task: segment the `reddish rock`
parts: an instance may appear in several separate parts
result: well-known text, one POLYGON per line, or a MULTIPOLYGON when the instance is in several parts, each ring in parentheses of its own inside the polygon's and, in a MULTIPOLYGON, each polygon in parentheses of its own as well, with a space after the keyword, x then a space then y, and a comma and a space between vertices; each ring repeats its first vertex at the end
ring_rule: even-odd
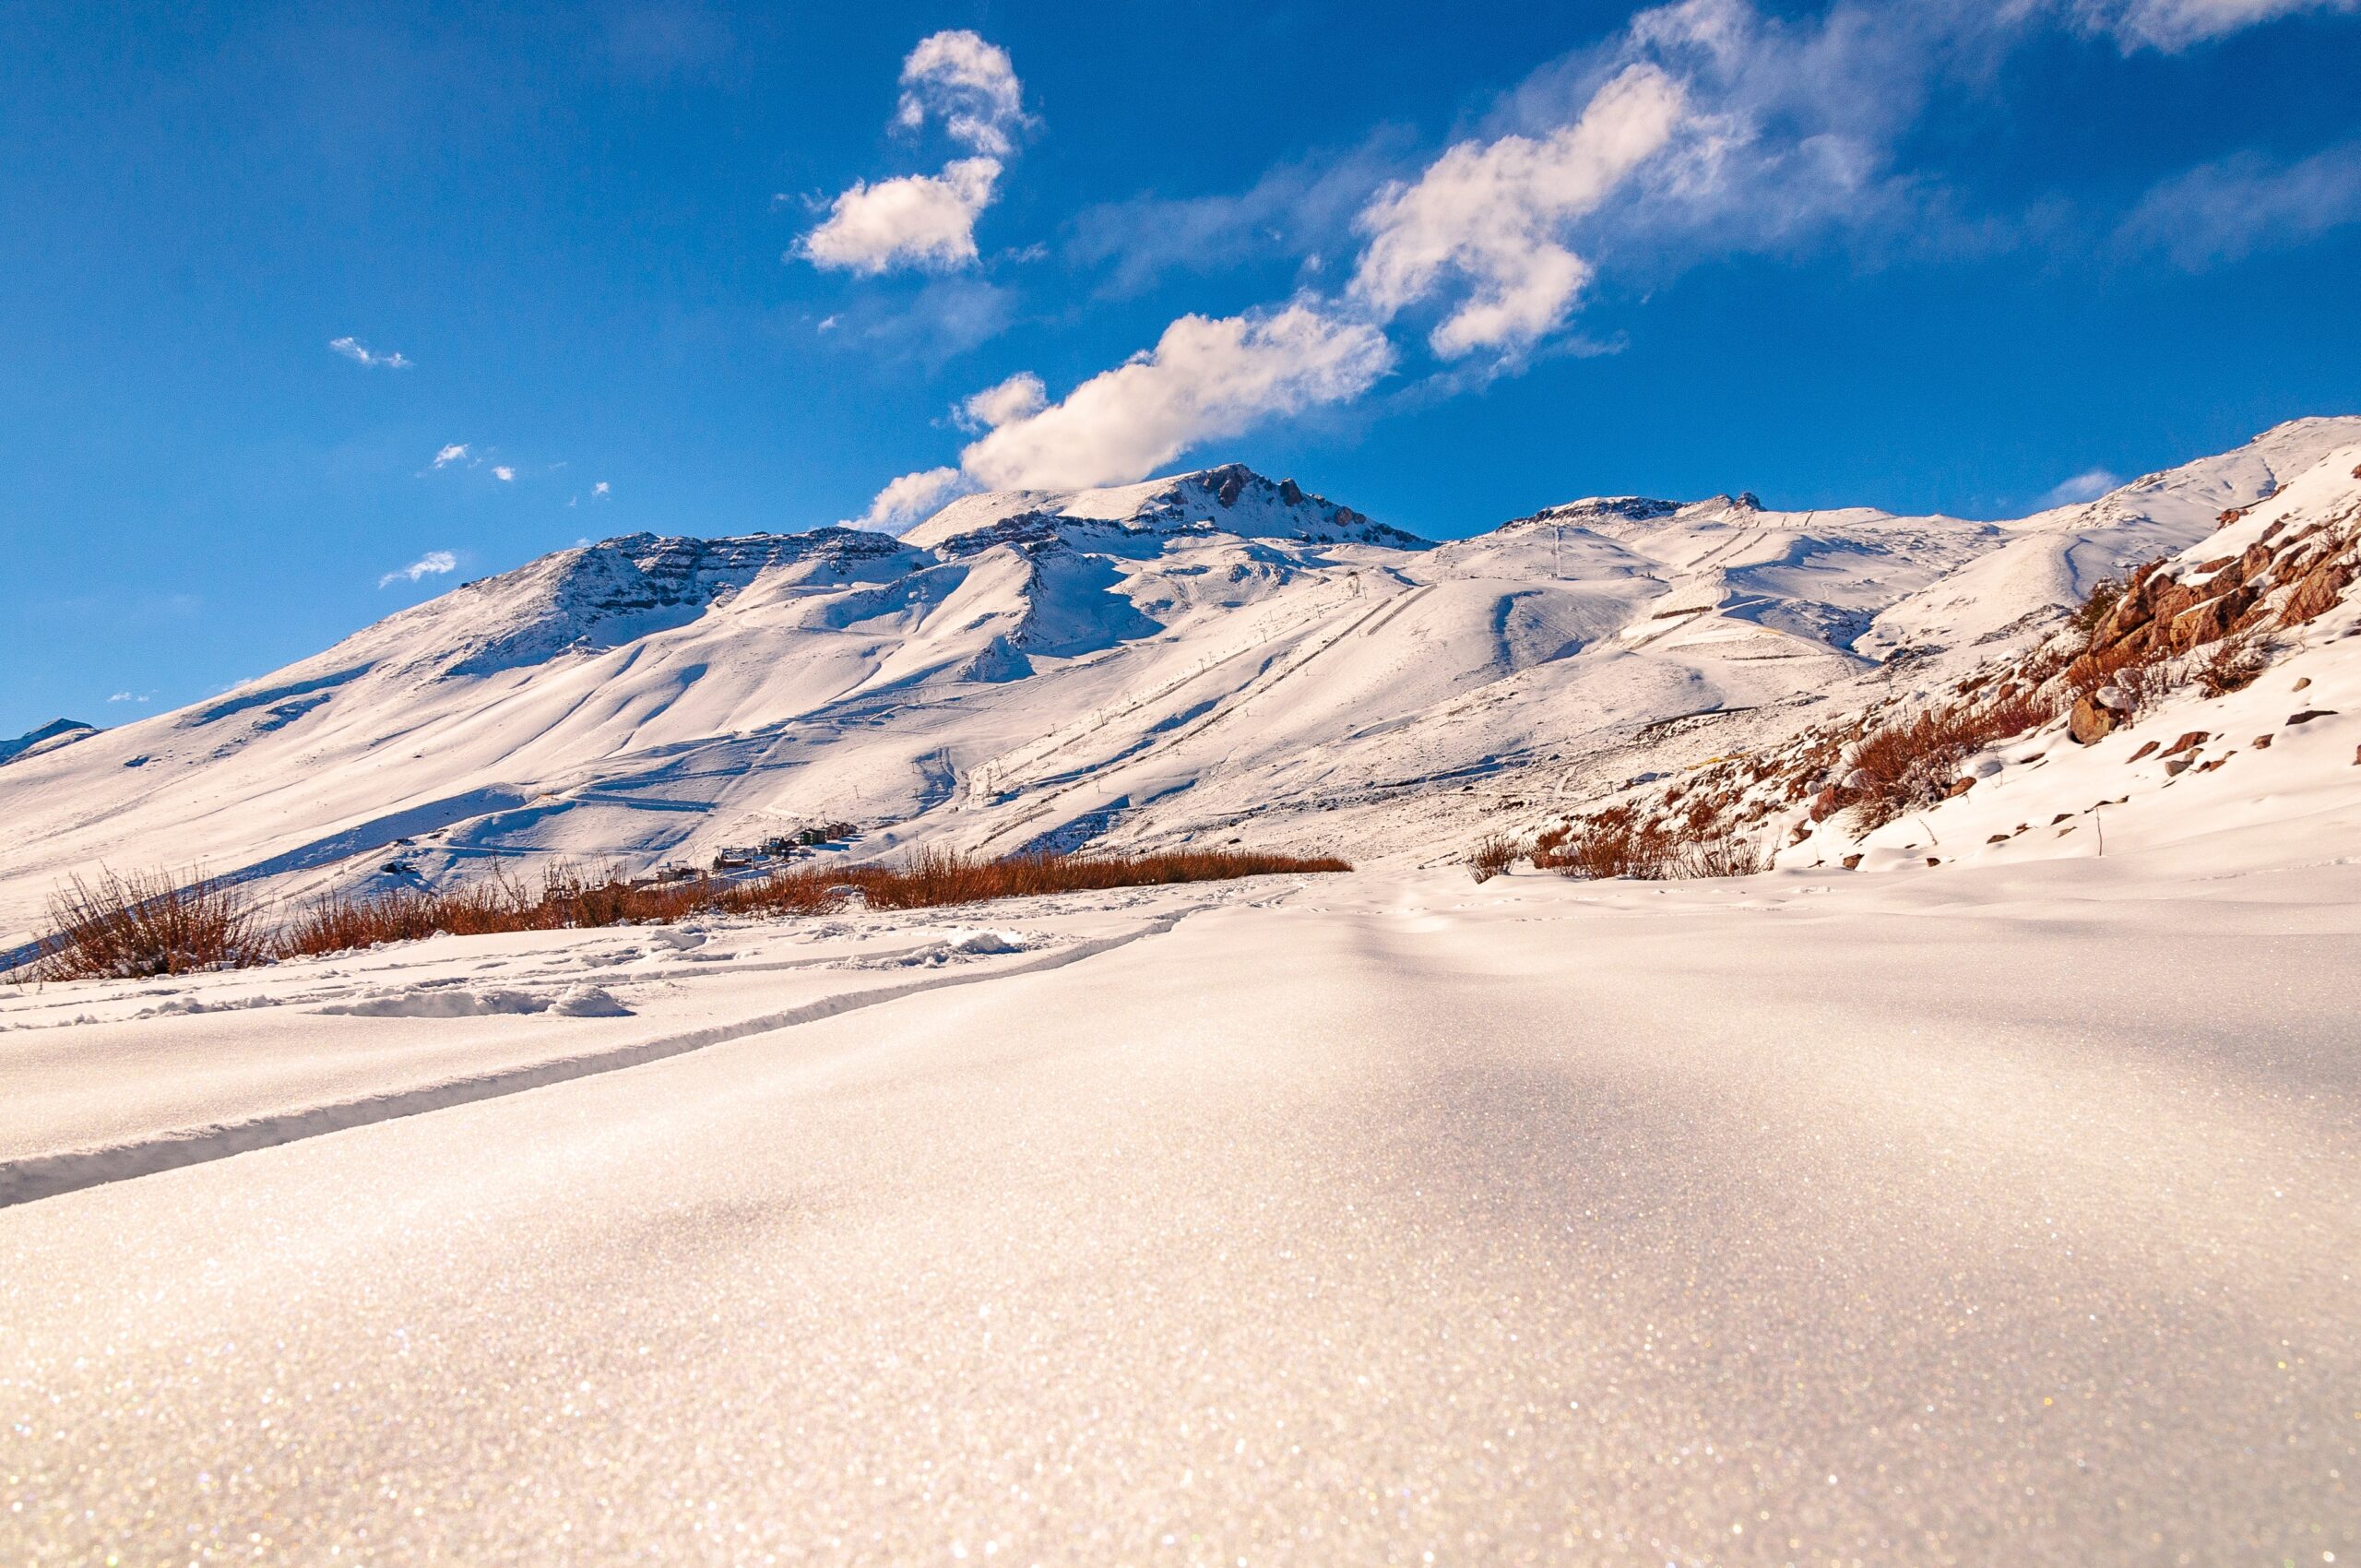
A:
POLYGON ((2269 734, 2256 736, 2251 743, 2254 749, 2260 750, 2267 750, 2272 745, 2275 736, 2269 734))
POLYGON ((1841 862, 1844 869, 1850 870, 1857 868, 1863 857, 1859 852, 1844 856, 1841 862))
POLYGON ((2163 754, 2167 758, 2174 757, 2193 750, 2210 738, 2210 731, 2196 731, 2183 733, 2163 754))
POLYGON ((2162 742, 2151 740, 2141 746, 2128 760, 2136 763, 2157 750, 2162 742))
POLYGON ((1963 778, 1954 781, 1947 792, 1948 798, 1956 798, 1965 794, 1973 789, 1977 780, 1971 778, 1963 778))
POLYGON ((2279 623, 2290 626, 2305 624, 2319 617, 2340 601, 2355 573, 2348 561, 2330 560, 2312 568, 2299 580, 2280 609, 2279 623))
POLYGON ((2103 706, 2088 695, 2077 698, 2070 715, 2069 734, 2078 744, 2090 745, 2104 738, 2121 723, 2124 716, 2116 710, 2103 706))

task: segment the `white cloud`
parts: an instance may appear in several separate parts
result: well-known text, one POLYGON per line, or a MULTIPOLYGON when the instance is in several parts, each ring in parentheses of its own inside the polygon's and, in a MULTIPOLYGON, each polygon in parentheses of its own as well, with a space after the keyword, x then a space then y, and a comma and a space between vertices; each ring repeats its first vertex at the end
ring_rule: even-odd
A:
POLYGON ((142 695, 123 691, 110 695, 105 700, 111 704, 125 703, 146 704, 151 701, 153 694, 142 695))
POLYGON ((469 456, 469 446, 466 444, 449 444, 439 449, 433 462, 433 468, 439 469, 465 459, 469 456))
POLYGON ((1040 377, 1030 373, 1020 373, 993 386, 970 396, 960 404, 954 417, 963 428, 975 432, 986 431, 1040 412, 1047 405, 1046 388, 1040 377))
POLYGON ((999 181, 1023 125, 1022 89, 1007 53, 968 30, 938 32, 921 41, 904 62, 895 125, 914 132, 934 118, 976 156, 950 160, 938 173, 904 175, 871 183, 857 181, 829 204, 829 217, 800 241, 794 253, 817 267, 872 277, 902 266, 941 271, 973 265, 979 257, 973 232, 978 217, 996 197, 999 181))
POLYGON ((2044 509, 2090 502, 2118 487, 2123 482, 2118 476, 2104 469, 2094 469, 2066 479, 2044 495, 2039 505, 2044 509))
POLYGON ((515 476, 515 469, 511 467, 504 465, 493 466, 492 472, 496 479, 504 482, 513 482, 515 476))
POLYGON ((611 485, 608 481, 600 481, 594 483, 591 493, 594 498, 604 498, 611 495, 611 485))
POLYGON ((407 566, 386 574, 379 579, 378 586, 381 589, 399 581, 416 582, 427 576, 448 574, 457 567, 456 554, 448 551, 430 551, 407 566))
POLYGON ((2361 140, 2335 146, 2291 164, 2275 165, 2254 154, 2246 154, 2199 167, 2153 187, 2123 223, 2118 238, 2135 247, 2161 249, 2181 266, 2195 269, 2257 252, 2305 243, 2330 230, 2361 220, 2361 140))
POLYGON ((979 157, 952 161, 938 175, 908 175, 868 184, 859 181, 834 200, 827 219, 800 242, 799 253, 817 267, 874 276, 903 265, 946 270, 978 259, 973 225, 993 198, 1003 165, 994 158, 979 157))
POLYGON ((1085 382, 1059 402, 1001 424, 964 451, 961 465, 969 478, 989 488, 1068 488, 1124 482, 1141 478, 1202 441, 1237 435, 1264 419, 1358 398, 1394 365, 1393 347, 1376 327, 1339 316, 1317 302, 1300 301, 1275 313, 1215 319, 1191 314, 1169 325, 1154 349, 1085 382))
POLYGON ((915 132, 931 117, 942 120, 950 137, 975 151, 1006 159, 1014 149, 1014 134, 1025 125, 1021 85, 1008 53, 969 30, 938 31, 920 42, 905 60, 900 77, 902 89, 895 124, 915 132))
POLYGON ((894 532, 927 516, 952 498, 975 487, 957 468, 943 467, 899 476, 881 490, 863 517, 852 526, 881 531, 894 532))
POLYGON ((1537 139, 1512 133, 1487 143, 1469 141, 1452 147, 1412 184, 1389 186, 1365 209, 1358 225, 1370 236, 1350 286, 1349 296, 1384 320, 1442 291, 1450 279, 1465 283, 1467 295, 1431 334, 1436 352, 1454 358, 1482 348, 1520 350, 1564 323, 1593 268, 1563 243, 1568 225, 1596 209, 1631 172, 1667 146, 1684 121, 1685 97, 1679 83, 1651 64, 1627 66, 1596 92, 1577 119, 1537 139))
POLYGON ((2072 16, 2084 30, 2112 35, 2127 53, 2142 46, 2173 53, 2252 27, 2302 12, 2349 13, 2361 8, 2361 0, 2072 0, 2072 16))
POLYGON ((345 336, 330 341, 327 346, 334 351, 365 367, 397 369, 410 368, 412 363, 400 352, 374 353, 351 336, 345 336))

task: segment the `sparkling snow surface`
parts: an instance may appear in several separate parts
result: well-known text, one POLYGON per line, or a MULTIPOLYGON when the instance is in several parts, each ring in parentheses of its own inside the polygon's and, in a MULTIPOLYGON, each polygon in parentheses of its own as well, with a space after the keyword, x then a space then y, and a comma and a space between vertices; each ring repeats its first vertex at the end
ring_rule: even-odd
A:
POLYGON ((659 1059, 408 1114, 0 1208, 0 1545, 10 1562, 957 1562, 2314 1563, 2361 1551, 2361 1065, 2352 1016, 2361 938, 2361 834, 2315 817, 2201 878, 2176 848, 2047 861, 1660 885, 1403 871, 749 927, 456 941, 138 989, 59 986, 5 1003, 6 1158, 41 1146, 43 1123, 124 1145, 194 1119, 232 1122, 706 1029, 712 1042, 659 1059), (604 987, 632 1016, 324 1015, 322 1000, 468 985, 540 994, 579 981, 604 987), (80 1051, 142 1064, 135 1098, 113 1111, 80 1051), (905 980, 927 988, 835 1013, 820 1000, 905 980))

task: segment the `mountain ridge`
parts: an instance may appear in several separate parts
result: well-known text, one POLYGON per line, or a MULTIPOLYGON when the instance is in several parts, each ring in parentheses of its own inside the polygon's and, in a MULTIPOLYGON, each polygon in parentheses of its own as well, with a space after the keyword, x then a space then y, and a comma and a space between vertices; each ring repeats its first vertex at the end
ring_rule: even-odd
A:
POLYGON ((2094 502, 2007 522, 1894 516, 1869 507, 1779 511, 1743 493, 1691 502, 1588 497, 1436 544, 1236 464, 1111 490, 965 496, 897 537, 844 528, 708 540, 640 533, 558 552, 411 607, 236 691, 15 762, 0 778, 0 809, 20 830, 0 851, 0 932, 28 929, 49 885, 96 862, 192 866, 263 878, 289 894, 380 880, 391 848, 422 878, 473 874, 492 857, 610 859, 630 869, 710 855, 813 820, 863 824, 862 855, 928 842, 994 853, 1026 847, 1257 840, 1352 854, 1433 846, 1464 828, 1463 795, 1485 788, 1576 790, 1621 767, 1646 727, 1706 712, 1822 710, 1865 682, 2053 626, 2096 576, 2201 537, 2222 511, 2263 496, 2306 455, 2361 438, 2361 419, 2281 425, 2235 451, 2144 477, 2094 502))

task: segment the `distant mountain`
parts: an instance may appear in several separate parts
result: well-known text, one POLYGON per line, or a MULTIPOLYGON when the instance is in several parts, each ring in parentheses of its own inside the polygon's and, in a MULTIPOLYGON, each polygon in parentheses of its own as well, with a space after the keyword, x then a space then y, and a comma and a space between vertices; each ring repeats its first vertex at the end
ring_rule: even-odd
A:
POLYGON ((1740 707, 1808 717, 1853 690, 2044 629, 2117 565, 2176 550, 2361 433, 2354 419, 2298 421, 2232 453, 2145 478, 2094 503, 2002 524, 1847 508, 1783 513, 1746 494, 1691 503, 1632 497, 1583 499, 1439 545, 1235 464, 1120 489, 966 496, 897 538, 848 529, 708 540, 635 535, 562 551, 386 618, 318 655, 198 706, 21 753, 0 777, 0 937, 27 928, 56 878, 100 861, 246 873, 290 893, 401 875, 464 876, 495 855, 527 862, 553 855, 639 867, 710 856, 820 819, 861 824, 863 855, 921 840, 982 850, 1237 838, 1372 856, 1426 849, 1461 834, 1480 798, 1567 793, 1641 755, 1654 726, 1740 707))
POLYGON ((12 740, 0 742, 0 766, 23 758, 50 753, 100 732, 99 727, 83 722, 61 718, 12 740))

